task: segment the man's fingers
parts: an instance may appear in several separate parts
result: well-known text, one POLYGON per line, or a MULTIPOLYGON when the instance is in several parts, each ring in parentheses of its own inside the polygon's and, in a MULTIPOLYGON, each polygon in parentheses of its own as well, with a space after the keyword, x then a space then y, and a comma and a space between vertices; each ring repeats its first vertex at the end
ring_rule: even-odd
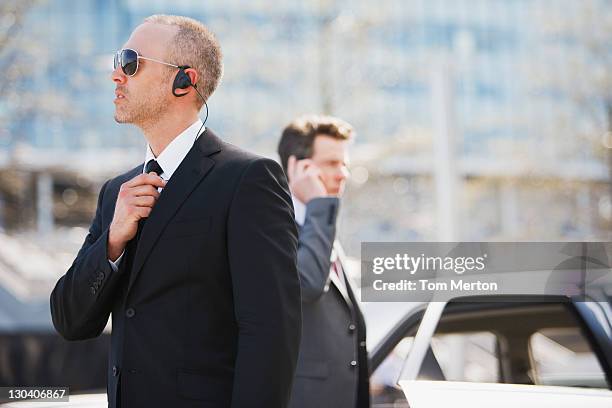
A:
POLYGON ((158 188, 162 188, 166 186, 167 181, 163 179, 156 174, 152 172, 147 175, 148 177, 145 181, 146 184, 149 184, 153 186, 158 188))
POLYGON ((304 175, 309 176, 311 175, 316 177, 320 177, 321 172, 319 168, 318 167, 314 165, 311 165, 305 169, 303 173, 304 175))
POLYGON ((149 196, 137 196, 139 197, 135 197, 131 200, 131 204, 138 207, 153 207, 156 201, 155 197, 149 196))
POLYGON ((138 206, 133 202, 126 208, 126 214, 128 217, 128 219, 134 219, 138 220, 144 217, 148 217, 152 210, 152 206, 138 206))
POLYGON ((143 173, 137 176, 125 183, 121 186, 125 188, 130 188, 135 187, 141 185, 151 185, 157 187, 163 187, 166 185, 166 181, 154 173, 153 172, 146 174, 143 173))
POLYGON ((145 184, 145 179, 150 175, 146 174, 140 174, 128 181, 121 186, 124 188, 130 188, 145 184))
POLYGON ((134 207, 135 209, 135 213, 138 215, 140 219, 149 217, 152 210, 152 208, 151 207, 147 207, 143 206, 141 207, 134 207))
POLYGON ((148 174, 143 174, 143 175, 148 177, 145 179, 145 184, 148 184, 153 186, 154 187, 165 187, 167 182, 156 174, 152 172, 148 174))
POLYGON ((299 175, 303 174, 313 163, 311 159, 303 159, 296 162, 296 177, 299 177, 299 175))
POLYGON ((295 171, 296 157, 292 154, 288 159, 287 170, 287 174, 289 181, 294 180, 295 178, 295 171))
POLYGON ((158 192, 157 188, 150 185, 140 185, 135 187, 134 187, 129 190, 131 195, 136 196, 152 196, 156 198, 156 199, 159 198, 160 193, 158 192))

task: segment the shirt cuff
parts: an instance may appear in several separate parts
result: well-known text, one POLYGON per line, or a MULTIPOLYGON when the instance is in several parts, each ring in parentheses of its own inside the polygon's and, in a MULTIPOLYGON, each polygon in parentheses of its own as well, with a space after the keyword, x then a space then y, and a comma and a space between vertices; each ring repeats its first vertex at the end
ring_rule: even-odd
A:
POLYGON ((117 272, 121 261, 125 251, 122 252, 122 253, 114 262, 109 259, 108 261, 113 271, 113 272, 117 272))

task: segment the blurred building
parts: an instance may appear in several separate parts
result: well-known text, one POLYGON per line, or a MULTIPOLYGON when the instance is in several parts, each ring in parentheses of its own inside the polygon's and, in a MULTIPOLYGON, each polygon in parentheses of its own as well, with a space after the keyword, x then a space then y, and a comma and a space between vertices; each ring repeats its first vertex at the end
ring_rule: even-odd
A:
MULTIPOLYGON (((307 112, 327 112, 352 122, 358 133, 353 154, 353 179, 342 208, 341 235, 350 255, 358 256, 360 241, 427 240, 510 240, 609 239, 611 207, 606 145, 601 143, 607 125, 602 95, 602 63, 585 52, 593 40, 610 38, 609 27, 597 21, 611 21, 609 0, 387 0, 381 3, 364 0, 259 1, 56 0, 35 2, 26 15, 17 43, 32 55, 30 70, 15 80, 17 91, 0 103, 0 225, 15 238, 43 248, 50 243, 48 236, 66 236, 72 227, 81 238, 93 213, 98 189, 106 178, 128 169, 143 159, 144 142, 137 129, 113 123, 112 56, 142 19, 153 13, 184 14, 203 21, 217 34, 225 54, 225 77, 211 101, 208 125, 227 140, 272 157, 282 128, 296 115, 307 112), (566 22, 586 21, 583 28, 566 22)), ((74 238, 65 253, 79 246, 74 238)))

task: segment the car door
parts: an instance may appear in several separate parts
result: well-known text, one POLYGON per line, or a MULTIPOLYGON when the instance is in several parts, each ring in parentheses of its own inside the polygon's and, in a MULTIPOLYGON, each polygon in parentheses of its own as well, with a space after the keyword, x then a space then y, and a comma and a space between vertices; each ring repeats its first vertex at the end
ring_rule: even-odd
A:
POLYGON ((465 406, 514 406, 575 406, 578 400, 582 406, 612 406, 610 387, 610 348, 609 323, 603 314, 595 312, 599 304, 592 302, 578 304, 561 297, 533 300, 502 302, 492 297, 486 299, 465 299, 448 303, 433 303, 408 315, 372 352, 372 398, 374 407, 395 406, 407 406, 406 396, 412 407, 465 406))

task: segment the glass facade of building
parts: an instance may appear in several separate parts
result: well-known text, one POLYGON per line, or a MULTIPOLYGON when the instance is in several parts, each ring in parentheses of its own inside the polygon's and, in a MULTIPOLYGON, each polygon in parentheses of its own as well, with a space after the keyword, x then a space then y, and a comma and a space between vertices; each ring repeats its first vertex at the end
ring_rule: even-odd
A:
POLYGON ((54 169, 84 153, 122 152, 115 166, 103 161, 93 164, 107 170, 109 176, 142 160, 145 142, 135 127, 116 124, 113 119, 113 85, 110 76, 113 52, 125 42, 133 28, 147 16, 155 13, 184 14, 206 23, 218 37, 224 52, 225 74, 220 87, 211 98, 208 125, 226 140, 272 157, 282 128, 298 114, 323 112, 337 115, 353 124, 358 133, 353 155, 358 177, 349 192, 350 201, 343 216, 363 220, 347 226, 356 246, 360 239, 383 235, 389 239, 435 239, 436 216, 430 211, 435 202, 432 178, 435 159, 434 142, 437 113, 442 107, 433 96, 435 74, 443 70, 450 85, 448 103, 459 163, 457 171, 465 182, 457 199, 462 210, 462 237, 534 237, 539 233, 529 234, 529 205, 537 215, 553 201, 559 218, 544 229, 544 234, 588 236, 610 222, 600 218, 612 209, 605 185, 609 177, 601 137, 607 126, 605 98, 610 96, 611 52, 607 22, 612 5, 609 0, 393 0, 374 2, 367 0, 256 1, 56 0, 39 3, 28 13, 21 37, 36 64, 19 81, 25 96, 0 102, 0 111, 7 120, 0 124, 0 148, 8 158, 27 147, 34 151, 53 152, 51 164, 54 169), (37 109, 23 109, 23 100, 35 100, 37 109), (392 217, 386 203, 393 203, 398 217, 392 217), (474 216, 474 223, 463 220, 474 216))
POLYGON ((572 71, 572 58, 579 52, 570 41, 551 43, 544 27, 572 14, 572 2, 517 0, 443 0, 331 1, 173 1, 96 1, 56 0, 32 8, 23 34, 41 56, 42 66, 34 70, 34 77, 23 78, 31 89, 60 100, 61 110, 10 123, 11 133, 37 147, 56 147, 69 149, 142 146, 142 139, 127 127, 113 124, 112 83, 108 75, 113 51, 122 45, 133 28, 147 15, 164 12, 188 15, 207 23, 218 36, 225 54, 225 76, 220 88, 211 100, 209 125, 230 140, 266 152, 272 152, 282 126, 298 113, 327 111, 353 122, 359 133, 358 143, 378 143, 413 135, 418 128, 426 131, 432 127, 431 72, 443 64, 450 66, 456 97, 454 103, 463 153, 485 155, 503 154, 496 145, 517 141, 526 143, 525 149, 541 149, 554 155, 590 158, 589 144, 572 143, 577 132, 596 131, 582 117, 566 91, 576 73, 572 71))

